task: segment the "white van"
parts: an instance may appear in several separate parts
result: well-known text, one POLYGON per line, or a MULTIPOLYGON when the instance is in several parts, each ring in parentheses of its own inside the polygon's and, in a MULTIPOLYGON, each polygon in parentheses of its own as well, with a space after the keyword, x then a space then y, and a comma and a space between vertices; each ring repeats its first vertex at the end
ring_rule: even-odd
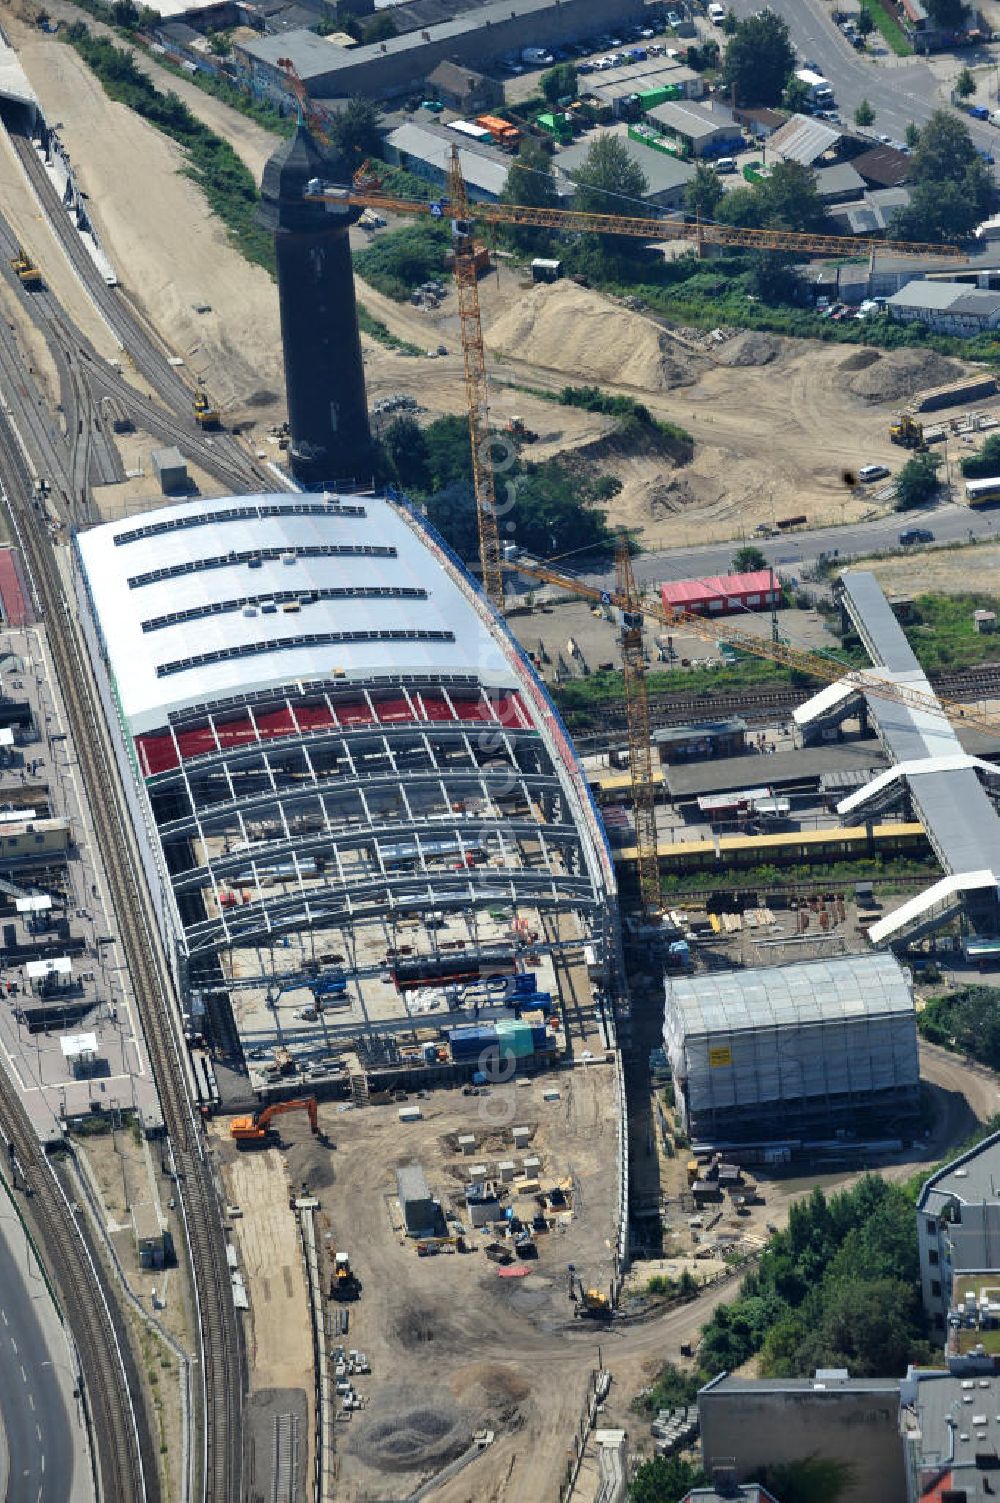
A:
POLYGON ((734 157, 725 156, 717 159, 715 163, 715 170, 721 174, 726 174, 735 172, 736 168, 736 161, 734 157))
POLYGON ((726 13, 726 7, 720 3, 710 3, 707 8, 708 19, 714 24, 719 25, 725 19, 726 13))

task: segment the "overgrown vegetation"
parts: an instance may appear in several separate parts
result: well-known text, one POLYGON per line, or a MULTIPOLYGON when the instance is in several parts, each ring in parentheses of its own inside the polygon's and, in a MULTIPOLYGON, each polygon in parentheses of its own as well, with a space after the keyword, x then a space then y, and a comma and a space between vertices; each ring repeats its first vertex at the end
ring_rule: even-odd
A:
POLYGON ((676 446, 675 459, 679 462, 685 462, 693 456, 694 442, 692 435, 678 424, 655 418, 646 405, 629 396, 608 393, 595 386, 564 386, 554 398, 562 405, 615 417, 619 420, 618 432, 626 438, 639 435, 644 432, 652 433, 676 446))
POLYGON ((359 275, 378 291, 398 302, 407 302, 412 292, 426 281, 445 278, 448 274, 447 259, 451 238, 448 226, 438 221, 422 220, 383 234, 368 247, 354 254, 354 264, 359 275))
POLYGON ((828 1198, 819 1188, 791 1207, 787 1230, 772 1235, 757 1267, 744 1278, 738 1300, 718 1308, 704 1329, 698 1356, 699 1373, 706 1380, 720 1371, 736 1369, 753 1356, 759 1355, 761 1373, 778 1377, 808 1377, 819 1367, 846 1367, 855 1377, 902 1375, 910 1362, 929 1362, 935 1356, 927 1340, 920 1296, 919 1260, 912 1197, 901 1187, 869 1173, 850 1189, 828 1198))
MULTIPOLYGON (((787 685, 795 683, 805 687, 814 682, 801 674, 765 659, 750 658, 716 668, 675 668, 648 674, 649 693, 706 694, 706 713, 712 708, 711 699, 720 692, 737 691, 760 685, 787 685)), ((553 695, 570 729, 580 731, 601 723, 601 707, 609 701, 621 702, 624 692, 622 674, 616 670, 598 670, 585 678, 553 686, 553 695)))
POLYGON ((700 891, 725 892, 741 891, 748 892, 792 889, 811 882, 829 883, 831 888, 865 880, 881 884, 884 891, 899 879, 917 876, 927 877, 928 871, 939 871, 937 863, 929 853, 925 858, 902 856, 865 856, 833 862, 825 861, 818 864, 798 863, 783 865, 764 864, 747 868, 715 870, 711 868, 682 874, 664 872, 661 878, 661 892, 668 896, 700 891))
POLYGON ((271 235, 256 222, 258 191, 252 175, 227 142, 200 122, 174 92, 162 93, 138 67, 131 53, 103 37, 94 36, 84 23, 74 23, 59 33, 95 73, 109 97, 126 105, 185 149, 187 164, 183 170, 201 189, 213 210, 223 222, 231 238, 246 258, 273 272, 274 260, 271 235))
POLYGON ((861 0, 862 12, 870 16, 874 24, 893 53, 899 56, 911 56, 913 50, 902 27, 885 0, 861 0))
POLYGON ((962 457, 960 463, 963 476, 970 479, 979 478, 991 478, 1000 474, 1000 432, 988 436, 980 449, 974 454, 962 457))
POLYGON ((918 596, 913 605, 913 619, 903 626, 907 637, 922 667, 930 673, 969 667, 985 662, 1000 661, 1000 637, 994 634, 976 632, 972 613, 978 609, 994 610, 1000 615, 1000 599, 986 595, 972 592, 958 595, 931 593, 918 596))
MULTIPOLYGON (((603 506, 617 494, 621 484, 610 475, 590 481, 571 471, 555 458, 538 464, 522 458, 510 440, 495 434, 493 458, 501 535, 540 555, 609 544, 611 536, 603 506)), ((392 421, 384 436, 385 451, 395 479, 411 498, 421 504, 430 522, 463 560, 478 558, 478 531, 473 489, 468 425, 463 417, 445 415, 422 429, 413 418, 403 416, 392 421)))
POLYGON ((1000 1069, 1000 989, 985 986, 969 985, 929 1000, 918 1016, 918 1030, 927 1041, 972 1058, 992 1069, 1000 1069))

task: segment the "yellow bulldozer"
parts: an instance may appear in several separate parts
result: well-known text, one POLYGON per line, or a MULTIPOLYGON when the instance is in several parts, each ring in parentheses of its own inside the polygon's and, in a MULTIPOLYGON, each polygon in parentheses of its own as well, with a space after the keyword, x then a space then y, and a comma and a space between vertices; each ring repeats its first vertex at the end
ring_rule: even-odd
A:
POLYGON ((909 413, 903 412, 895 416, 890 427, 890 438, 891 442, 905 448, 920 451, 925 451, 927 447, 924 435, 923 425, 909 413))
POLYGON ((10 264, 22 285, 28 288, 40 288, 42 284, 42 277, 39 269, 23 246, 18 245, 16 254, 11 260, 10 264))
POLYGON ((200 386, 194 397, 194 416, 199 427, 203 429, 214 429, 220 426, 220 414, 218 408, 212 404, 207 394, 200 386))

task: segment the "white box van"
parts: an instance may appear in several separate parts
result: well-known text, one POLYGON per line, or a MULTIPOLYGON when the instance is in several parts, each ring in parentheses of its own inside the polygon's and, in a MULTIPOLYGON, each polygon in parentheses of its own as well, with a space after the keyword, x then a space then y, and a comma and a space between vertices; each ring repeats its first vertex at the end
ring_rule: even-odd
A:
POLYGON ((719 3, 712 3, 708 5, 707 12, 709 19, 713 24, 720 25, 725 18, 726 10, 725 6, 719 3))
POLYGON ((725 156, 717 159, 715 163, 715 170, 721 174, 727 174, 736 171, 736 160, 732 157, 725 156))

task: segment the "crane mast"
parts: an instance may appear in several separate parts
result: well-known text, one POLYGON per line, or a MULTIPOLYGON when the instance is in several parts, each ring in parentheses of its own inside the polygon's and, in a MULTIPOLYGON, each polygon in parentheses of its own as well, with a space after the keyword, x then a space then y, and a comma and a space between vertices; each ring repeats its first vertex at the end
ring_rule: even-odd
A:
POLYGON ((504 598, 494 472, 491 460, 487 380, 472 223, 469 217, 467 193, 457 149, 453 147, 449 174, 450 208, 453 218, 454 275, 457 289, 472 457, 472 465, 483 587, 493 606, 502 611, 504 598))
POLYGON ((632 566, 628 536, 620 533, 616 550, 616 572, 617 592, 622 612, 621 642, 631 785, 633 799, 641 904, 647 914, 659 913, 661 905, 653 776, 651 734, 645 661, 642 636, 642 605, 632 566))

